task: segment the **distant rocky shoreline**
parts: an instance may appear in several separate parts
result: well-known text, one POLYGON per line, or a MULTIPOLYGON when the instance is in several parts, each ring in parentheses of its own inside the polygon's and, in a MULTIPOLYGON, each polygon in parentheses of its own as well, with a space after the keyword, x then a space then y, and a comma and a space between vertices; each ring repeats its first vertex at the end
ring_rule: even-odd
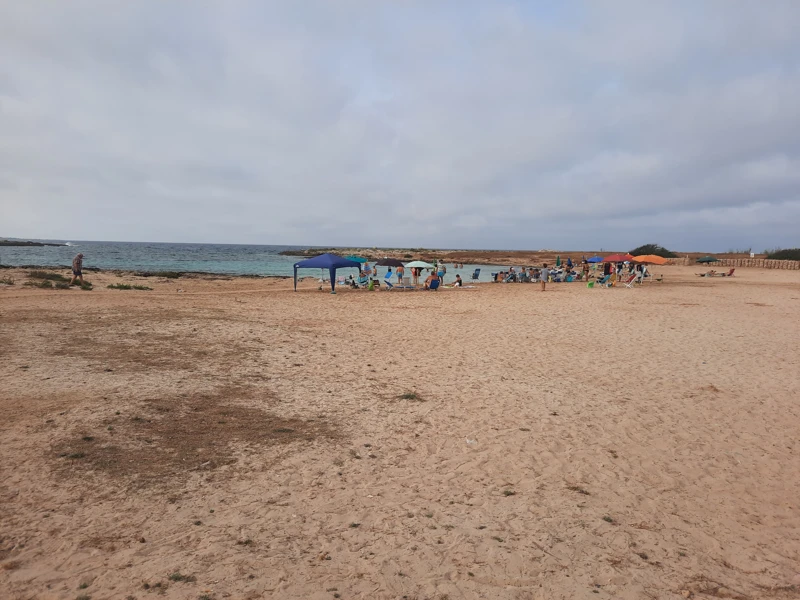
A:
POLYGON ((0 246, 33 247, 43 247, 47 246, 58 247, 63 247, 68 245, 66 244, 47 243, 39 242, 27 241, 9 240, 0 240, 0 246))
MULTIPOLYGON (((227 279, 238 278, 267 279, 271 278, 280 279, 288 279, 292 276, 284 275, 239 274, 220 272, 192 271, 145 271, 133 269, 107 269, 84 266, 82 270, 86 272, 101 273, 111 273, 122 276, 132 276, 148 278, 177 279, 181 278, 204 279, 218 279, 222 278, 227 279)), ((25 271, 67 271, 71 270, 71 265, 8 265, 0 264, 0 269, 17 269, 25 271)))

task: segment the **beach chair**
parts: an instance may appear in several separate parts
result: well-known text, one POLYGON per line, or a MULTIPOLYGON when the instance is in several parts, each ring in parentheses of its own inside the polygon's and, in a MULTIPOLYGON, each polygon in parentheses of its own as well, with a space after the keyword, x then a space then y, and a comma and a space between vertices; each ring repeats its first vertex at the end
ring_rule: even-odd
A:
POLYGON ((612 283, 609 281, 611 277, 611 275, 610 274, 605 276, 601 279, 596 281, 594 286, 592 287, 605 287, 609 288, 612 287, 612 283))
POLYGON ((384 278, 384 283, 386 286, 388 290, 393 290, 394 286, 391 281, 393 274, 394 273, 388 272, 384 278))
POLYGON ((735 268, 731 268, 729 272, 726 275, 725 273, 721 274, 721 276, 726 277, 730 277, 734 276, 734 274, 735 268))
POLYGON ((471 278, 471 282, 477 282, 479 279, 479 277, 481 269, 480 268, 476 268, 473 273, 471 278))
POLYGON ((361 288, 367 288, 368 285, 370 280, 368 276, 363 276, 365 277, 359 277, 356 281, 357 286, 361 288))
POLYGON ((626 288, 631 289, 633 288, 635 283, 636 283, 637 276, 635 273, 630 275, 627 279, 623 280, 622 281, 622 282, 626 288))
POLYGON ((435 291, 439 288, 440 282, 439 278, 438 280, 431 281, 430 286, 427 291, 435 291))

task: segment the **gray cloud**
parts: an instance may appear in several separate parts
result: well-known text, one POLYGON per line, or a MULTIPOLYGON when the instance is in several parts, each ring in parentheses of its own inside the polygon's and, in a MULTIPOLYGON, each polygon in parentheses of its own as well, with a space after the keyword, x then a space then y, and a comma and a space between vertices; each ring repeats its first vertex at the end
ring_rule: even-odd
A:
POLYGON ((85 1, 0 4, 0 235, 84 239, 480 247, 628 248, 651 240, 680 249, 724 250, 733 247, 796 246, 800 220, 800 44, 800 4, 772 0, 768 8, 744 1, 521 3, 406 2, 199 3, 161 2, 112 3, 85 1))

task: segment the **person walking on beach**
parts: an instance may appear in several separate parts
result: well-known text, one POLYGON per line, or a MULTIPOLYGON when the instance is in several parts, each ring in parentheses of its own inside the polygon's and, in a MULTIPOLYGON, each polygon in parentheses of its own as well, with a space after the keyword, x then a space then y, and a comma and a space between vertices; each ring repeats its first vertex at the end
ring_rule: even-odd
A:
POLYGON ((402 280, 404 276, 404 266, 401 265, 396 268, 396 272, 398 284, 402 284, 402 280))
POLYGON ((72 262, 72 268, 73 276, 69 284, 71 287, 77 278, 80 282, 80 285, 83 286, 84 282, 82 275, 82 266, 83 254, 79 252, 74 258, 72 262))
POLYGON ((540 272, 541 284, 541 291, 545 291, 546 284, 549 277, 550 273, 547 263, 544 263, 542 268, 540 272))
POLYGON ((438 261, 438 266, 437 275, 439 279, 442 284, 444 283, 444 277, 446 273, 446 266, 442 260, 438 261))

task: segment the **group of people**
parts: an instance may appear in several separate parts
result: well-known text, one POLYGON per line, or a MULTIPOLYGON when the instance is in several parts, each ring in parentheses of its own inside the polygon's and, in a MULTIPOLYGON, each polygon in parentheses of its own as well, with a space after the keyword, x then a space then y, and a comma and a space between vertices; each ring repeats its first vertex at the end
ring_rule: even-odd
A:
MULTIPOLYGON (((518 270, 511 266, 508 271, 501 271, 492 274, 494 282, 540 282, 544 292, 547 282, 560 282, 589 281, 592 277, 591 273, 592 267, 588 261, 584 258, 579 265, 573 264, 572 260, 568 257, 564 268, 558 266, 552 269, 545 263, 541 268, 531 267, 522 267, 518 270)), ((642 280, 649 275, 646 265, 626 262, 612 263, 607 262, 603 264, 602 278, 607 278, 611 281, 615 281, 626 275, 633 275, 642 280)), ((597 278, 601 277, 598 273, 597 278)))
MULTIPOLYGON (((493 273, 493 281, 509 283, 512 282, 540 282, 542 291, 546 291, 546 284, 550 281, 556 282, 580 280, 584 275, 568 266, 565 270, 560 268, 551 269, 546 262, 541 268, 531 267, 521 267, 518 272, 514 267, 510 267, 508 271, 501 271, 497 273, 493 273)), ((588 262, 585 276, 588 277, 588 262)))
MULTIPOLYGON (((445 286, 444 279, 447 272, 447 267, 441 260, 431 269, 426 269, 422 267, 410 267, 410 272, 412 283, 416 288, 421 285, 425 289, 432 289, 430 287, 445 286), (430 271, 426 279, 422 280, 426 270, 430 271), (438 281, 437 285, 432 285, 434 281, 438 281)), ((347 284, 354 288, 378 286, 377 268, 373 269, 368 263, 364 263, 357 278, 350 275, 347 284)), ((402 285, 406 272, 406 267, 398 265, 393 273, 391 265, 388 269, 385 280, 389 281, 395 277, 398 285, 402 285)), ((457 273, 453 282, 446 287, 463 287, 463 282, 461 275, 457 273)), ((463 268, 463 263, 453 263, 453 268, 463 268)))

